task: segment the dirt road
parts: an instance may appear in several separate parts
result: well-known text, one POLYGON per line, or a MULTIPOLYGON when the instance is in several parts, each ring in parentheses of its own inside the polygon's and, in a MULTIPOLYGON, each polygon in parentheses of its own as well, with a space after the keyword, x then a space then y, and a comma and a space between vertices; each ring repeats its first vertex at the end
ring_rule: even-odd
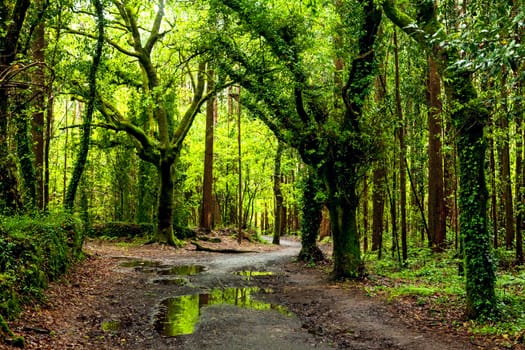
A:
POLYGON ((254 245, 245 248, 259 252, 246 254, 225 254, 197 252, 190 248, 178 250, 156 246, 127 248, 101 242, 90 242, 85 249, 92 256, 82 263, 66 280, 52 285, 48 294, 48 303, 45 307, 27 310, 20 320, 12 325, 14 330, 26 338, 28 349, 288 349, 478 349, 466 338, 431 330, 409 329, 385 302, 367 296, 359 289, 347 284, 330 283, 321 269, 309 269, 292 261, 299 251, 299 243, 284 240, 282 246, 254 245))

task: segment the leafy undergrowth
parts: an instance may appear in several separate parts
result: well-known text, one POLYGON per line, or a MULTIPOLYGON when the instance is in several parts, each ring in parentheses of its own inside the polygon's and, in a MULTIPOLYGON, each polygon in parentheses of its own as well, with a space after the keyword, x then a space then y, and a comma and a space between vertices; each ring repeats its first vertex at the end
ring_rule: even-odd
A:
POLYGON ((47 283, 60 277, 67 269, 70 264, 77 259, 81 251, 82 239, 78 222, 73 216, 63 214, 38 217, 27 216, 13 217, 0 217, 0 322, 2 327, 0 334, 16 345, 20 345, 24 342, 15 336, 2 320, 16 318, 22 309, 23 305, 42 300, 47 283))
POLYGON ((522 348, 525 344, 525 268, 517 268, 508 263, 508 253, 500 251, 496 254, 499 259, 497 278, 497 291, 499 303, 499 314, 492 319, 477 321, 466 320, 463 313, 465 302, 464 276, 460 274, 461 261, 454 256, 453 252, 435 253, 428 249, 414 249, 409 254, 410 258, 402 268, 396 259, 389 257, 379 260, 375 257, 370 256, 367 262, 367 269, 370 274, 364 288, 370 296, 383 296, 411 323, 418 327, 441 328, 460 333, 466 333, 477 339, 488 338, 503 348, 522 348))

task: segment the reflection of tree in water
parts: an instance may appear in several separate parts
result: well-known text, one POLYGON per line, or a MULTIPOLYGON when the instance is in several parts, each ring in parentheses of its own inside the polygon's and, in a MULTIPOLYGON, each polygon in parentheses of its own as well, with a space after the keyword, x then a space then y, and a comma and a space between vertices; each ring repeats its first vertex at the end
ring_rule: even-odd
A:
POLYGON ((255 287, 248 288, 237 288, 215 289, 208 293, 181 296, 167 299, 162 302, 160 311, 156 321, 156 328, 158 332, 166 336, 176 336, 186 334, 190 334, 194 332, 195 326, 199 319, 201 307, 206 306, 227 304, 245 308, 249 308, 257 310, 267 310, 274 309, 284 314, 289 314, 287 310, 281 306, 263 302, 252 298, 252 293, 265 292, 271 292, 255 287))

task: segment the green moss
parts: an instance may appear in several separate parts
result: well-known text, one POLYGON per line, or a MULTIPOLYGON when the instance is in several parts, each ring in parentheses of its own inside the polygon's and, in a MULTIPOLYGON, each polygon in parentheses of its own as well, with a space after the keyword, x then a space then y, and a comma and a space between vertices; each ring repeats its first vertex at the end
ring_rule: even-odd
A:
MULTIPOLYGON (((41 300, 48 282, 56 279, 63 274, 71 263, 79 258, 81 249, 82 237, 80 225, 74 217, 62 214, 56 214, 48 216, 36 217, 32 216, 10 217, 0 217, 0 315, 10 320, 18 315, 23 304, 41 300)), ((9 341, 13 344, 17 339, 13 338, 9 341)))

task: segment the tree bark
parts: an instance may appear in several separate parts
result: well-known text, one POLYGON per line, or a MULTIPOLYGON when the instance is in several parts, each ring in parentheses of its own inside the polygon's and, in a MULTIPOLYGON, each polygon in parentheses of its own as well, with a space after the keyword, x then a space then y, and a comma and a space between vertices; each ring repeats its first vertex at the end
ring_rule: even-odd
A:
POLYGON ((397 129, 397 134, 399 141, 400 148, 399 161, 400 200, 401 228, 401 242, 402 258, 404 263, 408 258, 407 237, 407 212, 406 214, 407 199, 406 186, 407 188, 406 173, 406 166, 405 166, 407 154, 407 150, 405 138, 406 130, 401 103, 400 82, 398 45, 397 34, 397 29, 394 29, 395 71, 395 89, 396 111, 399 121, 399 125, 397 129))
POLYGON ((281 142, 279 142, 274 159, 274 171, 273 178, 274 182, 273 187, 275 206, 274 214, 275 218, 274 225, 274 230, 273 239, 272 243, 277 245, 280 244, 280 239, 283 229, 284 224, 283 217, 283 196, 281 188, 281 161, 282 155, 284 148, 284 144, 281 142))
MULTIPOLYGON (((36 205, 39 210, 44 210, 44 175, 43 175, 45 164, 45 143, 44 132, 46 128, 45 122, 46 100, 46 77, 43 65, 36 65, 35 72, 32 77, 35 89, 34 110, 32 121, 33 151, 34 157, 34 166, 36 178, 36 205)), ((45 50, 46 46, 45 33, 45 24, 42 22, 36 26, 34 33, 35 37, 32 44, 33 58, 36 62, 45 63, 45 50)), ((42 5, 42 0, 36 2, 42 5)))
POLYGON ((493 240, 493 245, 496 249, 499 245, 498 211, 497 198, 496 176, 495 145, 495 135, 496 127, 493 121, 491 124, 491 134, 489 138, 489 167, 490 171, 489 174, 491 189, 490 200, 491 204, 490 217, 492 222, 493 240))
POLYGON ((381 257, 382 245, 382 238, 384 227, 383 228, 385 201, 385 190, 384 185, 386 178, 386 169, 382 163, 379 161, 373 171, 373 175, 372 210, 373 211, 372 218, 372 251, 377 251, 379 259, 381 257))
MULTIPOLYGON (((9 75, 6 75, 7 80, 0 82, 0 212, 4 214, 15 214, 21 204, 20 196, 18 192, 18 184, 16 164, 14 157, 10 148, 10 144, 8 128, 8 122, 10 114, 9 110, 10 106, 8 89, 9 75)), ((6 73, 17 68, 10 65, 15 61, 18 50, 20 35, 26 16, 30 4, 30 0, 17 0, 13 6, 5 1, 0 2, 0 47, 0 73, 6 73)))
POLYGON ((158 168, 160 179, 160 183, 158 209, 158 224, 156 236, 156 241, 160 243, 176 246, 180 243, 175 237, 173 227, 174 197, 174 182, 173 178, 174 176, 173 172, 175 160, 169 156, 165 156, 161 160, 158 168))
MULTIPOLYGON (((213 159, 214 137, 214 131, 216 116, 216 98, 211 98, 207 101, 206 108, 206 121, 205 144, 204 170, 203 183, 203 193, 201 209, 200 223, 201 229, 210 230, 213 228, 213 159)), ((208 70, 208 80, 207 91, 209 92, 213 91, 213 82, 214 70, 208 70)))
POLYGON ((499 120, 499 125, 503 133, 503 135, 500 141, 501 143, 498 151, 500 163, 500 176, 502 188, 502 194, 501 198, 505 215, 504 219, 505 231, 505 246, 507 250, 512 250, 514 246, 515 233, 513 200, 512 193, 512 187, 510 167, 510 147, 508 115, 508 111, 504 115, 500 115, 499 120))
MULTIPOLYGON (((336 173, 330 171, 324 178, 328 196, 327 205, 330 213, 330 217, 333 240, 333 251, 334 267, 332 272, 332 276, 335 280, 348 278, 352 279, 361 278, 364 273, 364 266, 361 256, 359 238, 357 227, 356 215, 359 199, 355 192, 356 188, 356 184, 351 181, 345 182, 344 187, 335 180, 336 173)), ((350 170, 345 177, 347 179, 355 178, 355 174, 350 170)), ((341 175, 340 171, 337 175, 341 175)))
POLYGON ((442 146, 441 138, 442 134, 441 116, 442 112, 442 105, 440 99, 441 88, 440 79, 435 61, 431 56, 428 59, 429 68, 428 81, 428 104, 429 108, 428 117, 429 139, 428 155, 429 159, 428 184, 428 223, 430 239, 429 245, 437 252, 443 251, 446 237, 446 218, 444 192, 443 165, 442 146))
POLYGON ((65 209, 71 211, 73 210, 76 193, 82 177, 87 159, 91 134, 91 124, 95 107, 95 101, 97 88, 96 85, 96 77, 99 65, 101 61, 104 41, 104 18, 103 7, 100 0, 95 0, 94 4, 97 16, 97 29, 98 33, 92 65, 90 68, 88 80, 89 84, 89 93, 86 113, 82 127, 82 138, 80 147, 71 179, 67 189, 64 205, 65 209))
POLYGON ((301 240, 302 246, 298 258, 300 261, 309 262, 315 262, 321 261, 325 258, 322 252, 319 248, 316 243, 322 219, 322 210, 323 204, 317 197, 321 184, 316 174, 312 169, 308 169, 307 174, 305 174, 302 202, 302 233, 301 240))

